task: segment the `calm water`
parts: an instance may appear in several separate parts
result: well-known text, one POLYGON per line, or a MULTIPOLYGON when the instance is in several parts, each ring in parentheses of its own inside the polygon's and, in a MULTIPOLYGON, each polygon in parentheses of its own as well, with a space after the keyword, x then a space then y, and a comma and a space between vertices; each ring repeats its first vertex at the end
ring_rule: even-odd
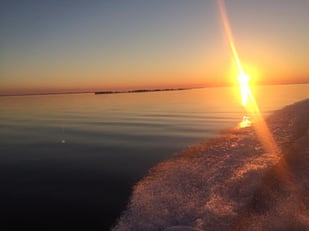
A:
MULTIPOLYGON (((45 230, 59 230, 64 229, 77 230, 107 230, 124 209, 134 183, 144 176, 152 166, 186 147, 215 136, 223 130, 236 126, 244 112, 239 103, 238 93, 232 88, 206 88, 182 91, 126 94, 102 95, 87 94, 7 97, 0 97, 0 180, 1 186, 0 199, 2 218, 6 219, 3 224, 15 229, 30 227, 45 230)), ((267 114, 288 104, 309 97, 309 84, 304 85, 264 86, 254 90, 263 113, 267 114)))

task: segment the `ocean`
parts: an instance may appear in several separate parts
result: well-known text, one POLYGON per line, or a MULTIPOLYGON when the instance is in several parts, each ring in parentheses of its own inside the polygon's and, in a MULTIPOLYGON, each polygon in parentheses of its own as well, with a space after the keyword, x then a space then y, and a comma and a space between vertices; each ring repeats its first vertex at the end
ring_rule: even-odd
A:
MULTIPOLYGON (((217 136, 229 129, 237 126, 245 112, 240 103, 238 90, 229 86, 219 88, 206 88, 176 91, 114 94, 108 95, 76 94, 0 97, 0 179, 1 226, 10 230, 30 228, 45 230, 108 230, 115 222, 125 208, 134 184, 141 179, 156 164, 169 158, 187 147, 217 136)), ((267 116, 272 112, 284 106, 309 97, 309 84, 287 85, 261 86, 253 90, 263 115, 267 116)))

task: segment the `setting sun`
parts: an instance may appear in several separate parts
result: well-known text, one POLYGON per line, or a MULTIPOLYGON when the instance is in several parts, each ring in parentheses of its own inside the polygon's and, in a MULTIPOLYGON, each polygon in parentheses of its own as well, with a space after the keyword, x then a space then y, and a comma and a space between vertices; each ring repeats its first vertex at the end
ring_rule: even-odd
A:
POLYGON ((242 105, 245 106, 246 106, 248 102, 248 98, 251 92, 249 85, 249 79, 248 75, 247 75, 243 73, 241 73, 238 77, 238 81, 240 86, 240 90, 242 99, 242 105))

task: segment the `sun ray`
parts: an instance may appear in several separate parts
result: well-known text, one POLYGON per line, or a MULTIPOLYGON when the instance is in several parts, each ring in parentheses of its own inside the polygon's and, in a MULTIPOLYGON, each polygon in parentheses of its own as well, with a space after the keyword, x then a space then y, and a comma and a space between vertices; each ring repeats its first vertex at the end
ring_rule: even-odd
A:
POLYGON ((260 112, 260 110, 257 104, 254 96, 252 92, 249 84, 250 78, 245 72, 242 66, 235 44, 232 32, 229 21, 227 16, 225 7, 224 0, 217 0, 222 21, 224 29, 231 51, 234 60, 236 64, 238 69, 237 80, 239 85, 241 97, 242 104, 246 111, 250 116, 246 115, 244 116, 239 126, 243 128, 251 126, 253 124, 257 134, 266 151, 279 155, 280 151, 271 133, 260 112))

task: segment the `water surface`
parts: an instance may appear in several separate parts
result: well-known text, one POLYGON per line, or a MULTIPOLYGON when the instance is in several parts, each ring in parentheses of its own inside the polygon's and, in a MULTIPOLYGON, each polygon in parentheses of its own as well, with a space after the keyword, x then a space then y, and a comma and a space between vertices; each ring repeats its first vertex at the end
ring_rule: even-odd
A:
MULTIPOLYGON (((236 126, 245 112, 240 105, 237 90, 230 88, 205 88, 181 91, 135 93, 107 95, 88 94, 31 96, 0 97, 0 158, 1 208, 5 222, 11 229, 23 227, 37 227, 43 230, 79 229, 94 230, 105 230, 113 223, 125 206, 133 185, 147 173, 148 169, 186 147, 218 135, 223 130, 236 126)), ((257 101, 265 115, 290 103, 309 97, 309 84, 303 85, 265 86, 256 88, 257 101)))

